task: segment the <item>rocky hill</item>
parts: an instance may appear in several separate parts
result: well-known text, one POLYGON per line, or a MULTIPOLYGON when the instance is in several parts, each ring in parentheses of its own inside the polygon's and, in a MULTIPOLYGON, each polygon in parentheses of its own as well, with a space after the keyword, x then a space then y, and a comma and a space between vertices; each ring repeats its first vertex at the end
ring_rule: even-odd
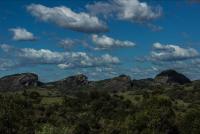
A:
POLYGON ((189 79, 185 76, 184 75, 179 73, 174 70, 167 70, 160 73, 153 79, 152 78, 137 80, 131 80, 130 76, 125 75, 121 75, 117 77, 112 78, 98 81, 88 81, 88 77, 82 74, 68 77, 54 82, 44 83, 40 82, 37 75, 32 73, 28 73, 16 74, 7 76, 0 78, 0 91, 10 91, 21 90, 32 87, 39 87, 41 86, 45 88, 49 88, 49 87, 63 90, 67 91, 72 90, 70 91, 81 89, 93 89, 109 91, 122 91, 132 89, 141 89, 153 87, 158 84, 163 85, 171 85, 178 84, 182 85, 184 84, 191 83, 190 79, 189 79))
POLYGON ((21 74, 16 74, 7 76, 0 78, 0 91, 13 91, 21 89, 23 89, 27 88, 40 86, 42 83, 38 81, 38 76, 36 74, 30 73, 23 73, 21 74))
POLYGON ((179 73, 174 70, 166 70, 162 72, 156 76, 154 80, 155 80, 155 82, 163 84, 184 84, 189 83, 191 82, 189 78, 188 78, 182 74, 179 73))

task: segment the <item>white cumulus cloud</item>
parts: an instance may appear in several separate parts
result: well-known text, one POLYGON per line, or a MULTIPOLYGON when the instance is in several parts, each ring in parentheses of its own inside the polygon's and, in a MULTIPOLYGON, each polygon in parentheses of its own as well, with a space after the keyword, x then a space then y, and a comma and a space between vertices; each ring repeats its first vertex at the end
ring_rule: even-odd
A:
POLYGON ((8 52, 12 49, 14 49, 12 47, 6 44, 1 44, 0 47, 3 51, 8 52))
POLYGON ((93 14, 101 14, 105 16, 116 16, 118 19, 123 20, 131 21, 136 22, 142 22, 155 19, 161 16, 162 14, 162 9, 160 6, 154 7, 153 7, 149 5, 145 2, 141 2, 138 0, 111 0, 107 2, 97 2, 93 4, 87 5, 86 8, 93 14))
POLYGON ((77 44, 75 43, 79 42, 77 40, 67 39, 62 39, 64 40, 60 40, 59 45, 63 48, 67 49, 73 47, 75 45, 77 44))
POLYGON ((18 64, 16 61, 10 59, 4 58, 0 58, 0 64, 1 62, 0 66, 0 70, 3 71, 13 68, 19 65, 18 64))
POLYGON ((29 61, 35 63, 52 64, 59 63, 64 61, 65 57, 66 57, 70 54, 62 52, 56 52, 46 49, 42 49, 38 50, 31 48, 24 48, 20 49, 17 53, 17 56, 25 60, 27 60, 28 63, 29 61))
POLYGON ((28 31, 24 28, 17 27, 19 28, 12 28, 8 30, 12 32, 13 32, 13 40, 22 41, 31 41, 36 40, 36 37, 33 35, 34 34, 28 31))
POLYGON ((173 45, 167 44, 169 45, 164 45, 160 43, 154 43, 153 46, 153 52, 152 50, 151 56, 154 60, 165 61, 170 61, 183 60, 188 59, 197 58, 199 55, 198 51, 193 48, 183 48, 177 45, 173 45))
POLYGON ((43 5, 39 4, 32 4, 28 6, 27 5, 27 10, 34 16, 45 22, 51 22, 56 24, 62 27, 70 29, 76 31, 89 33, 93 33, 104 32, 108 30, 107 26, 100 20, 95 16, 92 16, 84 12, 77 13, 73 11, 69 8, 64 6, 52 7, 47 7, 43 5))
POLYGON ((130 41, 123 41, 115 39, 112 38, 105 35, 100 36, 98 35, 92 35, 92 39, 93 43, 97 45, 97 48, 95 49, 99 50, 104 49, 108 49, 118 47, 134 47, 135 45, 135 43, 130 41))
POLYGON ((73 64, 69 63, 70 64, 65 64, 64 63, 56 65, 61 69, 66 69, 74 67, 73 64))

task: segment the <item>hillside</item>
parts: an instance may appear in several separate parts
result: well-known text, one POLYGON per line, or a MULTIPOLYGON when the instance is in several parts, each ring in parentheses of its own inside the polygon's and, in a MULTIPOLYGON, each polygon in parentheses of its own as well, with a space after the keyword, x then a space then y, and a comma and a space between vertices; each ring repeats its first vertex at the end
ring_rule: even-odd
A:
POLYGON ((173 70, 167 70, 162 72, 152 79, 151 78, 139 80, 131 80, 129 76, 123 75, 110 79, 98 81, 89 81, 85 75, 72 76, 50 83, 43 83, 38 80, 38 76, 34 74, 28 73, 6 76, 0 79, 0 88, 2 92, 0 94, 0 133, 5 134, 41 134, 45 133, 56 134, 200 134, 200 84, 198 80, 194 81, 189 80, 187 77, 173 70))

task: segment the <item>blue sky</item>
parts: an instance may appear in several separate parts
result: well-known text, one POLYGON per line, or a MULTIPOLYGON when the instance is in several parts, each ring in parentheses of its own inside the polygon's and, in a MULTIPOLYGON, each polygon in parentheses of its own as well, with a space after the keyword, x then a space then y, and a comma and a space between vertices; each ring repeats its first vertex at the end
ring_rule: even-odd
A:
POLYGON ((59 0, 55 1, 43 0, 40 1, 28 0, 8 0, 6 1, 0 1, 0 72, 0 76, 16 73, 27 72, 32 72, 37 73, 42 81, 50 81, 81 73, 85 74, 92 80, 109 78, 122 74, 126 74, 136 79, 151 77, 155 76, 159 72, 166 69, 175 69, 185 74, 192 79, 199 79, 200 59, 199 60, 200 30, 200 2, 193 0, 162 1, 146 0, 94 0, 71 0, 63 1, 59 0))

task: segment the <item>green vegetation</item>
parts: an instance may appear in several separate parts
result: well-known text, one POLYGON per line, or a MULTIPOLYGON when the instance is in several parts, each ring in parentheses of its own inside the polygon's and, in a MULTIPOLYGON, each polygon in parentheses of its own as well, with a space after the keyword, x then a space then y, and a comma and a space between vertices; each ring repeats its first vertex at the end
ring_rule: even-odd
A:
POLYGON ((15 92, 5 92, 0 94, 0 134, 200 134, 200 93, 198 87, 186 86, 174 86, 172 87, 164 87, 151 90, 146 89, 144 90, 135 90, 111 93, 103 91, 89 90, 83 90, 64 94, 54 89, 33 89, 15 92))

